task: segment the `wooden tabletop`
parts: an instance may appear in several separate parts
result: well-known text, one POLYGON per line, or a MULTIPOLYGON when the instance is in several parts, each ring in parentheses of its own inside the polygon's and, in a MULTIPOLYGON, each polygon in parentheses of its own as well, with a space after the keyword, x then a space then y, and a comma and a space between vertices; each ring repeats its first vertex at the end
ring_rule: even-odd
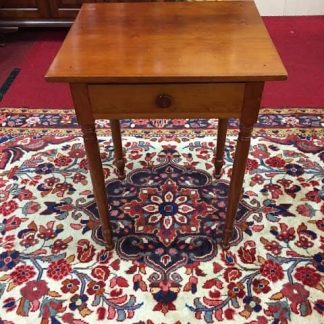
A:
POLYGON ((287 73, 253 2, 189 2, 129 3, 108 3, 84 4, 46 76, 47 80, 53 81, 97 83, 189 82, 250 81, 281 80, 287 78, 287 73))

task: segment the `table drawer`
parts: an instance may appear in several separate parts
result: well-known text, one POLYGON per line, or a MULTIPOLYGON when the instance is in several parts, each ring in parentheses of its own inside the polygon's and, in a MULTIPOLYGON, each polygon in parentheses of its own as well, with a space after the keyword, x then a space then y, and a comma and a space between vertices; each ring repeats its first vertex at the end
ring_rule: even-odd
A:
POLYGON ((126 84, 128 85, 97 84, 88 86, 89 95, 93 113, 96 118, 114 118, 118 119, 125 118, 184 118, 239 117, 244 93, 244 83, 200 83, 198 84, 126 84))

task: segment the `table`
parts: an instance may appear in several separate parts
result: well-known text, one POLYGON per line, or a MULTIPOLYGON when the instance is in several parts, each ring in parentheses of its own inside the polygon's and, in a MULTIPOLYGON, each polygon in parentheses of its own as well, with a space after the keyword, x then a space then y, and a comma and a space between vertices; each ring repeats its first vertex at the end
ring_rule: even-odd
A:
POLYGON ((224 249, 228 249, 236 213, 241 195, 245 169, 253 126, 257 119, 263 88, 265 81, 286 79, 287 73, 258 13, 254 2, 231 2, 119 3, 84 4, 78 16, 47 73, 46 80, 69 83, 75 107, 78 122, 82 129, 93 189, 108 250, 114 248, 102 167, 95 129, 95 119, 110 119, 115 155, 115 164, 120 178, 125 177, 125 166, 119 120, 125 118, 219 118, 218 136, 215 161, 215 176, 220 177, 222 167, 228 117, 240 118, 239 133, 233 165, 222 244, 224 249))

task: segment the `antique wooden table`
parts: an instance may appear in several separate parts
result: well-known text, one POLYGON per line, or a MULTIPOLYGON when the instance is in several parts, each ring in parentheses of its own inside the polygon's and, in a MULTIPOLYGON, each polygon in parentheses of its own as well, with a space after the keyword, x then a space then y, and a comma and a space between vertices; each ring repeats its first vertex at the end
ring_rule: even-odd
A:
POLYGON ((253 2, 233 2, 153 3, 136 3, 84 4, 46 76, 48 81, 69 82, 78 121, 82 130, 95 197, 103 230, 103 235, 109 249, 113 249, 113 243, 104 178, 95 129, 95 119, 110 119, 115 153, 115 162, 119 177, 123 178, 125 162, 123 154, 119 120, 125 118, 219 118, 218 136, 215 161, 215 176, 220 176, 223 159, 228 117, 240 118, 240 127, 230 185, 227 210, 222 245, 226 250, 229 246, 235 217, 241 194, 252 129, 257 119, 264 81, 286 79, 287 73, 268 34, 253 2))

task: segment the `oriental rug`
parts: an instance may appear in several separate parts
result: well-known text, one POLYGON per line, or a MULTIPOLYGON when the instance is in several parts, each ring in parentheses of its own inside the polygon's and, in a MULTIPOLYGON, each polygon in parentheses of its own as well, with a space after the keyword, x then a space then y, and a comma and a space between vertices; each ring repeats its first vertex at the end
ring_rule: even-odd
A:
POLYGON ((227 197, 237 133, 237 120, 230 120, 226 147, 224 173, 219 181, 212 177, 217 120, 122 120, 123 143, 127 160, 125 181, 117 180, 113 163, 113 150, 108 121, 99 120, 97 126, 116 248, 112 253, 104 249, 96 205, 94 201, 81 134, 72 110, 28 109, 1 108, 0 114, 0 323, 66 323, 81 324, 101 322, 122 323, 246 323, 252 324, 321 323, 324 310, 323 287, 324 214, 323 168, 324 154, 323 117, 318 109, 263 109, 255 128, 245 176, 244 190, 237 215, 230 251, 224 252, 219 246, 226 209, 227 197))

